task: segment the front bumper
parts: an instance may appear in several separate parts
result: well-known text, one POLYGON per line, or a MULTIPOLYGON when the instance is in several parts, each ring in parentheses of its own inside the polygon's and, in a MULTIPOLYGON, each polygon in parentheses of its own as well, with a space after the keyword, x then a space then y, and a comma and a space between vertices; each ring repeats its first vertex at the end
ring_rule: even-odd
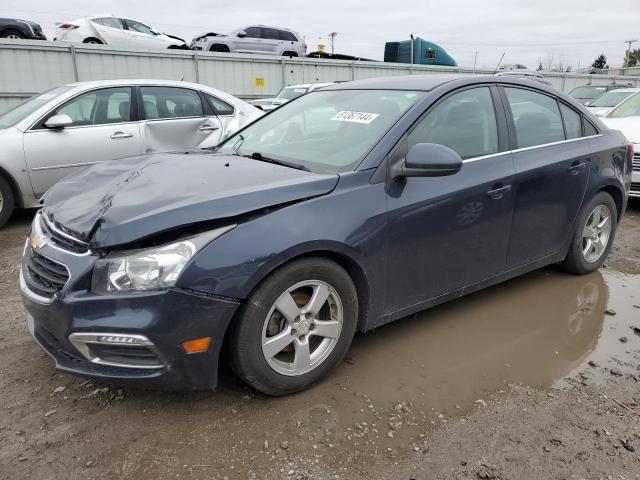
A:
POLYGON ((20 275, 20 286, 29 330, 36 341, 54 360, 57 368, 70 373, 121 383, 134 383, 173 389, 215 389, 221 344, 228 325, 239 305, 236 300, 216 297, 207 294, 179 289, 129 293, 97 294, 90 291, 90 276, 97 256, 90 254, 76 254, 63 250, 45 237, 43 244, 31 247, 31 240, 27 243, 20 275), (40 256, 66 266, 70 276, 67 282, 54 296, 46 297, 30 288, 28 260, 29 252, 35 248, 40 256), (137 345, 99 345, 79 343, 78 339, 105 338, 110 341, 124 336, 145 341, 137 345), (211 341, 207 351, 188 354, 181 345, 184 341, 210 336, 211 341))

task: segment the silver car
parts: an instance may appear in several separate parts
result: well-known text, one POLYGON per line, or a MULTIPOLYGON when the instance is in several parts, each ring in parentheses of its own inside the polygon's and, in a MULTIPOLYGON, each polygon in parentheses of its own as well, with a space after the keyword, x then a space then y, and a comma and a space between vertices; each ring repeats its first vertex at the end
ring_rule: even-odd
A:
POLYGON ((305 55, 307 47, 299 33, 288 29, 263 25, 255 25, 236 30, 228 34, 221 34, 213 32, 204 33, 194 38, 189 48, 197 50, 220 52, 263 54, 282 56, 301 57, 305 55))
POLYGON ((250 101, 249 103, 258 108, 266 112, 273 110, 277 108, 285 103, 324 86, 332 85, 335 82, 327 82, 323 83, 317 83, 294 85, 283 87, 275 97, 258 99, 250 101))
POLYGON ((6 222, 15 207, 37 207, 41 196, 61 178, 86 166, 105 161, 155 152, 211 147, 263 114, 260 110, 228 94, 207 86, 183 82, 159 80, 110 80, 77 83, 61 86, 38 95, 0 116, 0 226, 6 222))

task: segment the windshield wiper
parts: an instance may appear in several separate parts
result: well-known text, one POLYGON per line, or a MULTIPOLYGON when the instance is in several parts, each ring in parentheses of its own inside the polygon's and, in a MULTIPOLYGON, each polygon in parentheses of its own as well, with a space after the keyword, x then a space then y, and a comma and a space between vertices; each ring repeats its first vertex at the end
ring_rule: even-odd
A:
POLYGON ((266 157, 259 152, 255 152, 250 155, 245 155, 245 157, 260 161, 274 164, 305 171, 311 171, 307 167, 301 164, 298 164, 281 160, 270 157, 266 157))

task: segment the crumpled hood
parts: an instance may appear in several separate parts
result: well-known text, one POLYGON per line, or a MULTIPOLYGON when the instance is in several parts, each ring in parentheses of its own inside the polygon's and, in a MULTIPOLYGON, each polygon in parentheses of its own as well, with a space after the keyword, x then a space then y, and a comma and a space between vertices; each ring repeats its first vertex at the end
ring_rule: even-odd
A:
POLYGON ((89 243, 91 248, 105 248, 128 243, 165 231, 199 222, 229 218, 264 208, 329 193, 338 182, 338 175, 321 175, 242 157, 200 153, 180 154, 163 153, 105 162, 86 169, 59 182, 46 194, 43 210, 56 223, 89 243))
POLYGON ((616 118, 602 117, 600 119, 608 128, 621 131, 630 142, 635 143, 640 143, 640 115, 635 117, 628 117, 616 118))

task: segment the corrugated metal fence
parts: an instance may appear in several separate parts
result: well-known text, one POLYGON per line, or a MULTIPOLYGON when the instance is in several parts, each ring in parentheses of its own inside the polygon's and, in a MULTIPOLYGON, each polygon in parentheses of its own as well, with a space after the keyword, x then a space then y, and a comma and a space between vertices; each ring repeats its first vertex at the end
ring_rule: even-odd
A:
MULTIPOLYGON (((131 78, 155 78, 190 81, 215 87, 239 97, 248 99, 275 95, 284 85, 314 82, 345 81, 382 76, 416 74, 493 73, 487 70, 474 70, 467 68, 398 64, 378 62, 358 62, 301 58, 291 58, 174 50, 160 51, 134 51, 116 50, 105 46, 83 45, 71 45, 53 42, 0 40, 0 114, 33 95, 59 85, 76 81, 131 78)), ((566 92, 579 85, 618 82, 630 83, 635 86, 640 85, 640 77, 634 76, 590 75, 566 73, 545 73, 546 77, 559 89, 566 92)))

